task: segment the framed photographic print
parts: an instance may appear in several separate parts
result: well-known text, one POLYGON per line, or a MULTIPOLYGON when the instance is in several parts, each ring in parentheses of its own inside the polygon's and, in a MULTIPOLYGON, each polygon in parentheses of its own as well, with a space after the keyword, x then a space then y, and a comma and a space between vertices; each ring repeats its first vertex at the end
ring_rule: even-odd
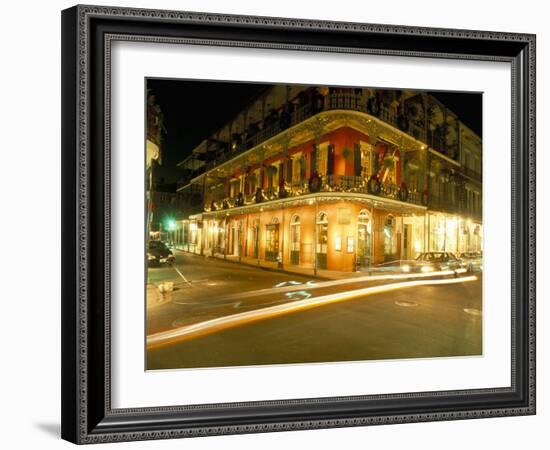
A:
POLYGON ((535 414, 535 35, 88 6, 76 6, 62 12, 62 173, 63 179, 62 436, 75 444, 535 414))

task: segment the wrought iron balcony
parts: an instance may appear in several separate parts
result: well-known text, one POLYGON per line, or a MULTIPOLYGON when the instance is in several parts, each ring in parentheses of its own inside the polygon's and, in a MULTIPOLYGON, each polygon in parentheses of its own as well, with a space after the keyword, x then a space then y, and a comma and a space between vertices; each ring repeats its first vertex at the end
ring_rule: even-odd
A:
POLYGON ((376 194, 370 192, 365 178, 356 176, 332 175, 321 177, 321 185, 319 191, 315 190, 311 192, 306 181, 296 181, 292 183, 285 183, 284 190, 277 187, 272 187, 258 191, 254 193, 241 196, 241 201, 238 197, 227 197, 217 201, 212 201, 205 207, 205 211, 225 209, 230 209, 236 207, 250 205, 285 198, 297 197, 317 192, 340 192, 368 194, 418 205, 422 205, 422 196, 420 192, 412 191, 407 191, 406 198, 403 197, 403 192, 401 187, 395 184, 389 183, 380 183, 380 191, 376 194))

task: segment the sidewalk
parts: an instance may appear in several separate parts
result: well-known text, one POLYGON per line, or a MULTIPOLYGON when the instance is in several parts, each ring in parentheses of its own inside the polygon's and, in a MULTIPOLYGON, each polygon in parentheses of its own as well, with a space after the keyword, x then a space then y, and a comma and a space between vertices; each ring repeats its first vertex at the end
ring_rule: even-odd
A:
MULTIPOLYGON (((214 256, 206 255, 203 257, 211 258, 232 263, 240 264, 271 271, 292 275, 294 274, 321 280, 334 280, 347 279, 366 276, 370 274, 368 271, 360 272, 349 272, 318 269, 316 275, 312 265, 284 265, 282 269, 278 267, 278 263, 274 261, 259 260, 251 257, 241 257, 230 255, 224 256, 221 254, 215 254, 214 256)), ((187 254, 184 250, 176 250, 187 254)), ((376 274, 379 275, 378 271, 376 274)))

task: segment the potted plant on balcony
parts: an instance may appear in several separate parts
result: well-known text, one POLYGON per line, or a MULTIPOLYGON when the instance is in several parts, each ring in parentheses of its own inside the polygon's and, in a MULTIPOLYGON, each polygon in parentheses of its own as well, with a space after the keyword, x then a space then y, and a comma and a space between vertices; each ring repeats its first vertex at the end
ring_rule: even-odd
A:
POLYGON ((285 187, 285 181, 282 177, 279 182, 279 186, 278 193, 279 198, 283 198, 287 197, 287 191, 285 187))
POLYGON ((310 192, 313 193, 319 192, 321 188, 321 180, 317 171, 314 171, 308 183, 308 187, 310 192))
POLYGON ((388 155, 384 157, 383 162, 383 168, 386 169, 391 169, 397 161, 399 159, 394 155, 388 155))
POLYGON ((374 195, 379 195, 381 190, 381 184, 377 175, 373 174, 375 175, 371 175, 368 181, 367 186, 368 193, 374 195))
POLYGON ((403 181, 400 186, 398 193, 398 197, 402 202, 406 202, 408 199, 409 193, 408 188, 405 182, 403 181))
POLYGON ((244 196, 242 192, 239 192, 235 203, 236 206, 243 206, 244 204, 244 196))
POLYGON ((255 195, 255 201, 256 203, 260 203, 263 201, 264 197, 263 191, 262 188, 258 187, 256 190, 255 195))

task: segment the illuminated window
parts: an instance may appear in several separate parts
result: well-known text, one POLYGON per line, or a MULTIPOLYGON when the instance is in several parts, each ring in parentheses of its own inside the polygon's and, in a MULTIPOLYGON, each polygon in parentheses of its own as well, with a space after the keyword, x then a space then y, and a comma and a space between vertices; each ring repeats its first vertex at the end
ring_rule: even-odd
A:
POLYGON ((342 247, 342 238, 340 235, 336 235, 335 238, 334 247, 335 251, 341 251, 342 247))
POLYGON ((277 218, 273 218, 270 224, 266 225, 265 238, 265 259, 269 261, 276 261, 278 256, 279 250, 279 226, 277 218))
POLYGON ((235 179, 230 182, 230 196, 232 197, 236 197, 240 191, 240 179, 235 179))
POLYGON ((366 209, 359 212, 357 227, 357 256, 359 260, 359 264, 362 266, 367 266, 370 264, 372 236, 372 222, 370 214, 366 209))
POLYGON ((360 141, 361 161, 361 177, 368 178, 372 174, 371 163, 372 146, 364 141, 360 141))
POLYGON ((327 254, 328 236, 328 215, 324 212, 319 212, 317 219, 317 253, 327 254))
POLYGON ((296 215, 292 218, 290 227, 291 241, 291 251, 299 251, 300 249, 300 220, 299 216, 296 215))
POLYGON ((347 239, 347 253, 354 253, 355 250, 354 245, 355 240, 354 237, 350 236, 348 236, 347 239))
POLYGON ((385 260, 393 259, 397 257, 397 242, 395 234, 395 217, 391 214, 385 217, 383 230, 384 238, 384 256, 385 260))
POLYGON ((300 220, 299 216, 296 215, 292 217, 290 225, 290 237, 291 243, 290 254, 291 264, 296 265, 300 263, 301 227, 300 220))
POLYGON ((323 143, 319 145, 317 159, 318 168, 318 172, 319 176, 325 176, 327 172, 327 167, 328 151, 329 143, 327 142, 328 143, 323 143))
POLYGON ((328 238, 328 215, 324 212, 320 212, 317 217, 316 226, 317 241, 316 244, 316 263, 318 268, 322 269, 326 269, 328 264, 327 258, 328 238))

